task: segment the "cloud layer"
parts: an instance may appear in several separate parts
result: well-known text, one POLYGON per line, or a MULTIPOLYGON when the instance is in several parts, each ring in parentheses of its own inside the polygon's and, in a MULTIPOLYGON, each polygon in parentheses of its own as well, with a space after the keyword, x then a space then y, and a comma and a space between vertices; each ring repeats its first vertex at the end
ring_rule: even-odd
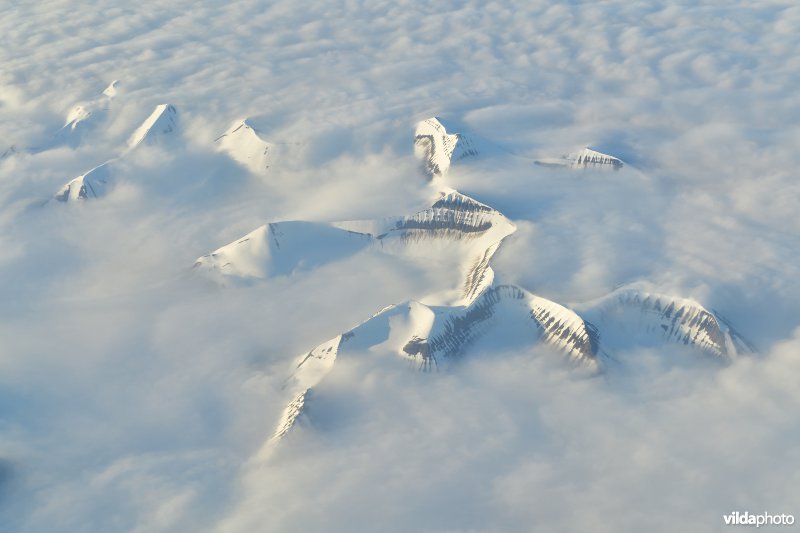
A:
POLYGON ((714 531, 723 529, 722 515, 733 510, 800 514, 797 473, 800 282, 800 223, 798 217, 798 45, 800 10, 783 2, 505 4, 384 2, 191 2, 83 5, 53 0, 14 6, 0 19, 0 155, 13 144, 22 152, 0 160, 0 517, 3 529, 29 531, 354 530, 714 531), (415 374, 381 358, 336 366, 312 421, 266 462, 254 459, 286 403, 281 386, 293 357, 355 325, 386 305, 427 294, 432 280, 399 267, 388 258, 362 256, 242 288, 218 289, 190 272, 194 259, 270 221, 367 219, 415 212, 431 194, 413 158, 413 123, 435 114, 498 144, 505 153, 454 165, 444 182, 501 211, 518 226, 492 262, 498 277, 560 302, 585 302, 625 283, 646 279, 665 291, 693 298, 726 316, 761 352, 723 367, 674 349, 625 351, 620 369, 598 378, 569 371, 550 352, 498 353, 481 344, 451 373, 415 374), (142 146, 115 166, 115 185, 102 200, 73 205, 42 204, 69 180, 121 153, 132 131, 161 103, 175 104, 182 126, 178 147, 142 146), (251 174, 214 147, 214 140, 242 117, 252 117, 266 142, 292 144, 291 153, 263 175, 251 174), (120 90, 102 126, 87 132, 78 146, 24 154, 52 138, 76 103, 91 101, 115 78, 120 90), (589 144, 627 162, 623 172, 578 172, 534 166, 533 159, 570 153, 589 144))

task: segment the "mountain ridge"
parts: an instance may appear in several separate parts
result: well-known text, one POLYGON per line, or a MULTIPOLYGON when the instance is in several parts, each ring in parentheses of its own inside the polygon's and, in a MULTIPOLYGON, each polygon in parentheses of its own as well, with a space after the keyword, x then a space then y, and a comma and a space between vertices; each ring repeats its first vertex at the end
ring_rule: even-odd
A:
MULTIPOLYGON (((353 328, 321 344, 295 359, 294 369, 287 383, 291 398, 265 448, 273 446, 289 433, 297 421, 307 410, 306 399, 332 369, 341 352, 355 355, 381 347, 382 351, 407 360, 420 371, 436 371, 441 365, 457 362, 469 346, 501 324, 529 328, 539 343, 553 348, 571 364, 590 368, 594 372, 605 372, 604 363, 614 359, 608 351, 621 346, 606 334, 613 333, 620 317, 604 317, 617 306, 637 312, 646 322, 644 326, 634 320, 635 313, 621 317, 640 332, 632 344, 664 343, 688 346, 697 352, 724 361, 755 352, 750 344, 714 313, 693 300, 656 293, 636 288, 622 288, 598 299, 581 305, 566 307, 514 285, 498 285, 485 288, 473 302, 464 306, 429 306, 415 301, 389 306, 353 328), (666 319, 665 323, 652 320, 653 316, 666 319), (399 337, 392 329, 399 329, 399 337)), ((512 337, 532 339, 532 335, 515 335, 512 337)))

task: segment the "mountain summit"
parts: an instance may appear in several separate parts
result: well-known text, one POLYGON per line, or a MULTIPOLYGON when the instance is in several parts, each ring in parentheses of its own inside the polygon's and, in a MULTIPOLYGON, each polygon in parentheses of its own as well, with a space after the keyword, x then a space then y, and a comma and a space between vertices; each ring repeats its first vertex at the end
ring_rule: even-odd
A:
POLYGON ((424 263, 429 268, 440 268, 449 274, 458 272, 458 286, 441 287, 451 295, 444 298, 450 302, 469 303, 486 287, 492 283, 494 275, 489 262, 503 239, 515 231, 515 225, 496 210, 452 189, 440 193, 430 206, 412 215, 373 220, 333 222, 329 223, 294 221, 269 223, 233 242, 197 259, 195 267, 210 275, 221 284, 235 284, 308 270, 330 262, 343 259, 361 251, 392 255, 411 263, 424 263))
POLYGON ((259 132, 244 118, 235 124, 215 141, 220 150, 224 151, 233 159, 255 173, 265 173, 272 164, 274 155, 275 147, 261 138, 259 132))
POLYGON ((469 305, 433 306, 414 301, 389 306, 358 326, 323 343, 297 358, 287 385, 290 399, 266 448, 279 441, 309 409, 308 400, 314 389, 333 369, 336 361, 343 357, 367 358, 388 355, 408 362, 416 369, 429 371, 457 361, 480 346, 485 350, 525 350, 539 343, 561 354, 572 364, 585 367, 593 371, 603 370, 604 363, 610 360, 614 351, 635 346, 657 346, 661 344, 677 344, 724 361, 753 352, 753 348, 720 317, 692 300, 630 288, 619 290, 595 301, 569 308, 512 285, 487 286, 469 305))
POLYGON ((422 121, 417 124, 415 134, 415 155, 422 160, 424 171, 433 178, 440 177, 447 173, 452 162, 468 157, 478 155, 478 148, 469 136, 459 133, 449 133, 443 123, 436 116, 422 121))
POLYGON ((567 167, 580 169, 583 168, 620 170, 624 166, 624 162, 618 158, 595 150, 587 147, 583 149, 558 158, 545 158, 536 160, 536 164, 546 166, 567 167))
POLYGON ((73 179, 63 186, 53 197, 57 200, 63 202, 96 198, 103 195, 110 180, 109 163, 111 162, 106 162, 73 179))
POLYGON ((151 114, 134 132, 128 140, 128 147, 131 149, 142 144, 156 144, 170 134, 174 133, 178 127, 178 116, 176 108, 170 104, 159 104, 151 114))

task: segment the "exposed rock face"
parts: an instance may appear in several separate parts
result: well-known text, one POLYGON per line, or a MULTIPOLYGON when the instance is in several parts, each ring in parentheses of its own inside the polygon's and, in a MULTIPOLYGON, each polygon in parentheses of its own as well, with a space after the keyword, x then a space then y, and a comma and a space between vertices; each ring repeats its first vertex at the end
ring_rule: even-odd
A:
POLYGON ((478 155, 479 151, 474 142, 466 135, 458 133, 448 133, 446 128, 437 117, 432 117, 418 123, 415 132, 415 154, 422 160, 424 171, 433 178, 445 175, 449 169, 452 162, 457 161, 466 157, 478 155))
POLYGON ((512 322, 529 331, 519 336, 523 338, 531 338, 530 333, 541 342, 554 348, 574 363, 598 368, 599 349, 596 329, 571 310, 512 285, 503 285, 485 289, 474 302, 466 306, 433 307, 414 301, 386 308, 360 325, 322 344, 298 358, 294 373, 289 382, 293 399, 285 409, 271 440, 275 442, 288 433, 297 420, 306 410, 305 399, 333 368, 338 357, 359 357, 378 345, 402 359, 406 359, 420 370, 429 371, 458 360, 469 346, 500 325, 512 322))
POLYGON ((421 254, 433 257, 447 256, 459 258, 457 268, 460 272, 461 303, 469 303, 494 280, 494 274, 489 265, 490 261, 503 239, 517 230, 514 224, 498 211, 456 191, 446 192, 428 208, 413 215, 396 220, 390 229, 377 237, 383 252, 403 254, 421 254))
MULTIPOLYGON (((665 342, 681 344, 718 358, 726 359, 755 350, 721 318, 694 301, 635 289, 621 289, 601 299, 575 307, 577 312, 512 285, 501 285, 487 288, 467 306, 431 307, 414 301, 385 309, 357 327, 319 346, 300 359, 291 382, 295 388, 294 398, 287 407, 272 440, 274 442, 287 433, 304 410, 304 398, 332 370, 337 357, 364 355, 372 347, 380 345, 382 349, 410 361, 420 370, 429 371, 459 359, 471 344, 492 333, 493 329, 513 324, 515 328, 533 329, 539 342, 554 348, 574 363, 600 370, 607 350, 635 345, 657 345, 665 342)), ((526 331, 507 331, 512 338, 530 338, 526 331)))
POLYGON ((623 162, 618 158, 587 148, 569 156, 568 159, 573 167, 608 167, 617 170, 623 167, 623 162))
POLYGON ((545 158, 537 160, 536 164, 555 167, 566 167, 578 169, 601 169, 618 170, 622 169, 624 165, 623 161, 618 158, 589 148, 586 148, 581 150, 559 158, 545 158))
POLYGON ((198 259, 195 266, 222 284, 244 282, 311 269, 326 263, 342 259, 367 248, 370 252, 410 258, 433 258, 445 268, 459 272, 457 302, 468 303, 493 281, 493 273, 488 263, 502 240, 517 228, 498 211, 456 191, 442 192, 429 208, 412 215, 381 220, 326 223, 296 222, 277 222, 260 227, 249 234, 198 259))
POLYGON ((729 358, 739 354, 754 352, 753 348, 720 317, 693 300, 654 293, 644 290, 628 288, 619 290, 599 300, 577 307, 601 329, 604 343, 610 345, 651 344, 665 342, 686 345, 720 358, 729 358))

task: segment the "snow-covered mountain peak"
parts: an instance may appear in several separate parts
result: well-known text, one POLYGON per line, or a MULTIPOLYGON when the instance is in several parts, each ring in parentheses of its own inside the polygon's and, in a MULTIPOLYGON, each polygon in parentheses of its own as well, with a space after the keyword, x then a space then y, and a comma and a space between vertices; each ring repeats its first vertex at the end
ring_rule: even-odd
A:
POLYGON ((488 264, 504 238, 516 231, 516 226, 498 211, 454 190, 442 194, 430 207, 412 215, 396 219, 388 230, 377 237, 383 251, 408 257, 434 258, 439 261, 446 260, 452 262, 451 269, 461 273, 458 297, 444 299, 449 302, 467 304, 474 300, 478 294, 494 281, 494 273, 488 264))
POLYGON ((333 370, 335 362, 342 357, 376 357, 385 354, 410 363, 415 370, 430 371, 454 363, 463 357, 470 346, 488 337, 504 346, 517 348, 538 342, 555 349, 573 363, 597 370, 599 356, 596 330, 574 312, 556 303, 512 285, 504 285, 486 288, 476 300, 465 306, 431 306, 415 301, 389 306, 357 326, 298 357, 288 383, 291 398, 267 446, 271 446, 287 434, 308 408, 307 399, 317 385, 333 370))
POLYGON ((150 115, 134 132, 129 139, 128 145, 131 149, 142 144, 155 144, 161 139, 175 132, 178 127, 178 116, 176 108, 170 104, 161 104, 156 106, 154 110, 150 115))
POLYGON ((117 93, 116 86, 119 82, 115 80, 99 94, 91 99, 79 102, 71 107, 67 113, 62 127, 48 137, 28 146, 13 145, 3 151, 0 155, 1 160, 19 153, 37 154, 61 146, 76 148, 85 140, 85 136, 95 131, 107 118, 113 100, 117 93))
POLYGON ((83 121, 87 119, 91 116, 92 112, 88 107, 80 104, 78 104, 72 108, 68 115, 67 114, 65 125, 62 127, 74 130, 83 121))
POLYGON ((693 347, 717 357, 728 358, 755 351, 751 345, 728 325, 726 321, 694 300, 657 293, 645 289, 628 287, 619 289, 604 297, 578 307, 585 310, 584 314, 602 330, 604 343, 612 347, 624 347, 636 344, 649 344, 666 341, 693 347))
POLYGON ((624 162, 618 158, 587 147, 559 158, 544 158, 536 161, 537 164, 547 166, 566 167, 580 169, 585 168, 619 170, 624 167, 624 162))
POLYGON ((573 167, 608 167, 617 170, 623 167, 623 162, 619 159, 613 156, 599 152, 588 147, 584 149, 569 155, 568 159, 571 163, 573 167))
MULTIPOLYGON (((455 190, 451 189, 441 193, 431 206, 415 214, 398 219, 390 231, 421 232, 429 233, 434 232, 452 232, 466 234, 480 234, 492 229, 498 229, 509 234, 515 230, 514 224, 495 209, 455 190)), ((377 238, 382 238, 386 235, 381 235, 377 238)))
POLYGON ((96 198, 103 195, 110 180, 109 163, 111 162, 106 162, 73 179, 63 186, 53 197, 57 200, 63 202, 96 198))
POLYGON ((57 132, 49 142, 40 147, 31 149, 34 153, 64 144, 74 147, 79 145, 84 134, 93 129, 106 118, 112 100, 116 93, 112 86, 118 82, 115 81, 94 99, 76 104, 70 110, 61 129, 57 132))
POLYGON ((440 197, 432 204, 431 208, 436 209, 446 209, 460 211, 494 213, 499 214, 499 211, 468 196, 461 193, 454 189, 449 189, 440 193, 440 197))
POLYGON ((369 253, 389 254, 415 264, 422 262, 448 272, 461 272, 457 287, 441 287, 445 293, 441 301, 467 303, 492 282, 493 274, 489 262, 501 241, 516 229, 513 223, 494 209, 454 190, 448 190, 437 197, 429 207, 412 215, 376 220, 333 222, 329 223, 296 221, 271 223, 258 228, 249 234, 198 259, 195 266, 221 283, 267 278, 311 269, 352 255, 366 248, 369 253))
POLYGON ((215 140, 220 150, 224 151, 233 159, 256 173, 263 173, 271 166, 274 153, 274 146, 261 138, 258 130, 249 123, 247 118, 238 121, 222 135, 215 140))
POLYGON ((459 133, 449 133, 443 123, 436 117, 432 117, 417 123, 415 133, 415 155, 422 160, 426 173, 434 177, 440 177, 445 175, 449 169, 452 162, 478 154, 477 146, 467 135, 459 133))
POLYGON ((208 254, 197 259, 194 267, 209 274, 223 284, 225 279, 236 283, 254 279, 265 279, 272 276, 289 275, 296 272, 306 271, 330 262, 347 257, 368 246, 371 242, 371 235, 345 230, 326 223, 297 221, 270 223, 259 227, 243 237, 208 254))
POLYGON ((352 329, 320 345, 301 357, 293 372, 291 399, 268 446, 272 445, 289 432, 296 422, 308 409, 306 399, 313 390, 333 369, 337 359, 343 357, 371 358, 385 354, 409 361, 419 370, 430 371, 455 362, 470 352, 469 347, 482 343, 495 349, 516 349, 537 342, 553 348, 574 364, 599 370, 607 359, 606 349, 624 349, 630 346, 652 343, 678 343, 721 358, 728 358, 754 350, 722 319, 693 300, 660 294, 637 288, 625 288, 578 307, 576 311, 512 285, 487 286, 470 304, 433 307, 414 301, 388 307, 352 329))
POLYGON ((71 109, 66 118, 65 124, 62 129, 74 130, 91 117, 96 114, 101 114, 108 111, 111 101, 117 94, 116 85, 119 81, 115 81, 104 89, 99 96, 90 101, 77 104, 71 109))
MULTIPOLYGON (((112 178, 110 160, 67 182, 56 194, 55 198, 60 201, 96 198, 103 195, 112 178)), ((177 130, 177 112, 174 106, 167 104, 157 106, 148 118, 144 122, 131 136, 128 142, 129 150, 143 143, 147 144, 154 143, 165 136, 177 130)), ((76 106, 68 118, 70 120, 60 132, 66 136, 71 131, 82 127, 83 123, 92 118, 97 112, 88 107, 76 106)), ((117 81, 113 81, 95 102, 103 101, 110 102, 116 94, 117 81)))
POLYGON ((101 93, 110 99, 113 98, 118 94, 118 90, 119 80, 113 80, 101 93))
POLYGON ((437 327, 433 329, 428 341, 429 351, 435 363, 460 358, 469 345, 485 335, 491 334, 493 329, 504 330, 497 340, 500 344, 511 345, 536 339, 564 354, 573 362, 596 367, 598 354, 597 332, 573 311, 552 301, 529 292, 515 285, 496 285, 485 288, 468 306, 437 307, 437 327))

